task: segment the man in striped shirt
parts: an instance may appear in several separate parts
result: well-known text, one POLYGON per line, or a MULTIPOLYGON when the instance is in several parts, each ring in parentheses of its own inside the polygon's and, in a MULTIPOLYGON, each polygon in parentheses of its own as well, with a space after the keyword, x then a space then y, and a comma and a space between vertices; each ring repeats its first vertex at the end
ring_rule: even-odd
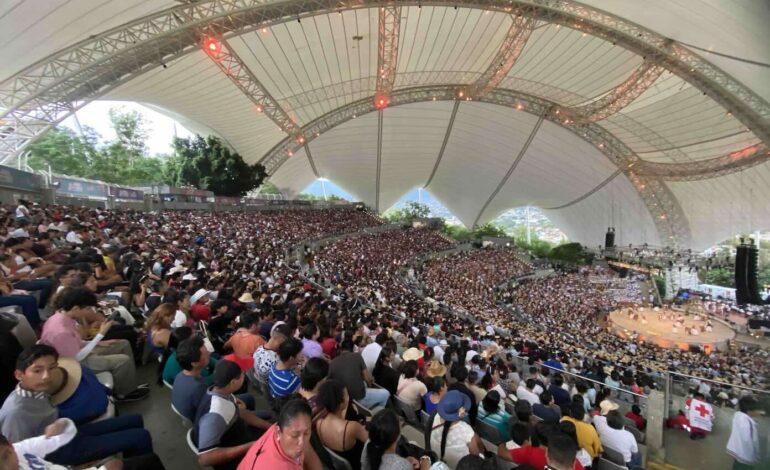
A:
POLYGON ((288 338, 278 347, 278 360, 271 370, 268 376, 268 382, 272 396, 276 398, 287 396, 293 394, 298 390, 300 383, 300 376, 303 346, 302 342, 294 338, 288 338))

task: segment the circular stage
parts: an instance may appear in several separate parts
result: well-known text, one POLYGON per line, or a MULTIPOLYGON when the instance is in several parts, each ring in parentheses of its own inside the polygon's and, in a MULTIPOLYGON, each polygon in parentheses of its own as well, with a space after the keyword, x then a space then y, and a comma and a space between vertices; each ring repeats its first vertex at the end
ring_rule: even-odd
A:
POLYGON ((657 310, 644 308, 624 308, 610 312, 611 328, 620 336, 628 338, 634 334, 638 334, 638 339, 647 342, 652 342, 661 347, 670 348, 678 348, 687 350, 694 346, 703 347, 706 351, 726 349, 728 340, 735 338, 736 332, 725 324, 715 319, 686 313, 679 310, 661 309, 657 310))

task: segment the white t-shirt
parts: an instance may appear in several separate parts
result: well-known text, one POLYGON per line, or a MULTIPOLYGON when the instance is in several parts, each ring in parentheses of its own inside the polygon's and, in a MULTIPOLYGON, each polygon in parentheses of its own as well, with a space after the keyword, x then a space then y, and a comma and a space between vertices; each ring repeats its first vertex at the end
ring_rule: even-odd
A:
POLYGON ((403 375, 400 375, 397 391, 397 396, 403 400, 411 404, 416 409, 421 409, 422 398, 427 392, 427 387, 420 380, 415 378, 409 379, 405 379, 403 375))
POLYGON ((619 452, 623 455, 625 462, 630 462, 632 454, 638 452, 637 442, 632 434, 624 429, 619 430, 610 427, 607 423, 606 417, 602 416, 594 416, 593 423, 598 433, 603 446, 611 448, 619 452))
POLYGON ((180 311, 182 310, 177 310, 173 321, 171 324, 172 329, 173 328, 177 328, 185 326, 187 322, 187 317, 184 312, 180 311))
POLYGON ((541 403, 538 395, 529 390, 522 384, 517 388, 516 395, 519 400, 524 400, 528 401, 532 405, 541 403))
POLYGON ((15 214, 16 218, 28 217, 30 213, 27 207, 23 205, 19 205, 16 209, 15 214))
POLYGON ((382 346, 375 342, 365 346, 361 353, 361 355, 370 373, 372 372, 375 366, 380 353, 382 349, 382 346))
POLYGON ((441 458, 441 443, 443 432, 443 419, 436 414, 433 425, 433 430, 431 433, 431 448, 450 468, 456 468, 458 461, 470 453, 469 445, 475 433, 472 427, 464 421, 457 422, 452 425, 447 436, 444 456, 441 458))
POLYGON ((83 242, 81 238, 78 233, 74 231, 71 231, 67 233, 66 238, 65 238, 67 242, 77 244, 82 244, 83 242))

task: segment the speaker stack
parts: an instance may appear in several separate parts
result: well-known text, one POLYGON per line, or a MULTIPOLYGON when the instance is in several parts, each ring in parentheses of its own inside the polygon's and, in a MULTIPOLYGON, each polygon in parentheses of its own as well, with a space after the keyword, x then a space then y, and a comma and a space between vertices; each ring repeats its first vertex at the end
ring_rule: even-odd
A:
POLYGON ((735 263, 735 271, 736 301, 738 305, 753 304, 759 304, 763 303, 759 292, 759 286, 757 277, 758 265, 758 250, 751 240, 747 244, 741 239, 741 244, 737 247, 735 263))
POLYGON ((615 245, 615 228, 610 226, 607 230, 605 237, 605 244, 604 242, 605 249, 614 249, 615 245))

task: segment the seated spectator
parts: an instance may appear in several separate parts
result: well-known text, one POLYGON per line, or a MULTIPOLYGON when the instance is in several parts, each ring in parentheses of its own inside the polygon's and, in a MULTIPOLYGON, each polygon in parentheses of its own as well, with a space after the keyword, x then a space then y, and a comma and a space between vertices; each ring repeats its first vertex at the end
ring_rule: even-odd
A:
POLYGON ((496 466, 493 459, 485 459, 480 456, 474 455, 467 455, 458 462, 455 470, 495 470, 496 466))
POLYGON ((21 295, 17 290, 15 293, 13 286, 8 282, 4 280, 0 276, 0 307, 17 306, 21 308, 23 314, 26 318, 32 328, 36 330, 40 327, 41 321, 37 305, 37 300, 32 295, 21 295))
MULTIPOLYGON (((224 345, 225 350, 231 349, 235 355, 239 360, 248 359, 250 363, 253 360, 253 356, 257 349, 265 344, 265 340, 259 334, 257 321, 259 317, 254 313, 244 313, 240 315, 240 326, 224 345)), ((247 369, 253 367, 252 363, 247 369)))
POLYGON ((503 408, 501 408, 501 398, 499 394, 496 390, 490 390, 487 394, 478 410, 478 420, 496 428, 503 442, 507 442, 510 438, 509 425, 510 427, 511 415, 503 408))
POLYGON ((161 355, 168 346, 171 333, 171 324, 175 315, 175 308, 173 304, 167 303, 158 306, 150 315, 146 322, 144 327, 147 332, 147 344, 151 352, 161 355))
POLYGON ((98 334, 85 344, 76 322, 80 319, 86 319, 97 304, 97 299, 93 292, 85 288, 71 288, 66 288, 57 295, 56 302, 57 312, 45 322, 41 336, 40 342, 54 347, 61 356, 74 358, 95 372, 111 372, 114 382, 117 401, 134 401, 148 397, 149 391, 145 383, 141 387, 137 387, 135 363, 131 344, 125 340, 102 340, 115 322, 109 320, 103 321, 99 327, 98 334))
POLYGON ((237 470, 252 470, 259 469, 282 470, 301 470, 306 466, 310 468, 320 468, 320 462, 310 446, 310 440, 312 429, 312 412, 308 403, 300 399, 294 399, 285 404, 281 409, 276 424, 274 424, 264 433, 260 439, 248 447, 246 454, 238 465, 237 470), (313 466, 313 460, 318 463, 318 467, 313 466))
POLYGON ((336 355, 337 349, 337 343, 334 332, 330 331, 330 328, 326 326, 322 326, 320 329, 320 336, 319 341, 321 345, 323 353, 329 360, 333 359, 336 355))
POLYGON ((300 387, 297 393, 310 404, 314 418, 320 410, 317 402, 319 387, 327 379, 329 371, 329 362, 322 358, 312 358, 307 360, 300 374, 300 387))
POLYGON ((478 383, 479 381, 479 375, 477 371, 471 370, 469 373, 467 383, 468 389, 472 392, 477 403, 479 403, 483 400, 487 393, 478 383))
POLYGON ((367 370, 360 353, 353 353, 354 345, 352 339, 346 339, 342 341, 337 357, 330 362, 330 377, 343 383, 348 391, 351 399, 358 401, 366 408, 373 408, 377 406, 385 406, 391 394, 385 389, 368 388, 366 384, 373 384, 373 379, 367 370))
POLYGON ((376 413, 369 424, 369 439, 365 445, 361 457, 361 470, 429 470, 431 466, 431 460, 429 456, 424 456, 418 460, 412 457, 403 458, 396 453, 397 446, 401 433, 400 423, 397 415, 393 410, 385 409, 376 413))
POLYGON ((437 408, 438 404, 448 391, 446 380, 442 377, 432 377, 428 384, 428 392, 424 398, 425 405, 424 409, 430 416, 437 408))
MULTIPOLYGON (((171 398, 171 402, 178 412, 192 421, 194 420, 197 413, 197 409, 209 385, 202 374, 204 369, 211 369, 210 360, 210 354, 201 337, 193 336, 181 342, 175 353, 175 359, 183 370, 174 378, 171 398)), ((209 380, 213 383, 213 374, 209 374, 209 380)))
POLYGON ((398 372, 391 365, 396 356, 393 350, 388 347, 382 347, 379 354, 376 364, 373 369, 373 378, 375 383, 381 387, 389 391, 391 395, 396 395, 398 390, 398 383, 400 376, 398 372))
POLYGON ((248 451, 250 444, 260 437, 271 425, 249 411, 233 394, 243 386, 244 375, 238 365, 229 361, 221 361, 217 364, 214 374, 214 385, 204 396, 199 404, 193 431, 193 441, 199 450, 198 463, 202 466, 213 466, 215 470, 234 469, 243 455, 248 451))
MULTIPOLYGON (((584 468, 580 462, 576 460, 576 448, 569 438, 561 433, 554 424, 540 423, 534 429, 535 434, 530 434, 527 440, 514 449, 509 449, 503 444, 499 445, 497 453, 498 457, 506 461, 515 463, 523 467, 528 466, 537 470, 556 467, 550 467, 549 456, 552 445, 555 452, 559 453, 560 449, 568 442, 567 448, 572 448, 572 455, 568 465, 558 467, 559 470, 583 470, 584 468), (532 441, 536 439, 539 445, 533 446, 532 441)), ((519 441, 527 434, 521 426, 516 429, 519 441)), ((561 457, 553 461, 557 463, 561 461, 561 457)))
POLYGON ((412 360, 402 363, 401 368, 401 373, 398 384, 397 392, 397 396, 412 406, 416 410, 420 410, 422 400, 427 392, 425 384, 417 377, 418 371, 417 362, 412 360))
MULTIPOLYGON (((60 418, 52 424, 46 427, 44 435, 30 438, 11 444, 5 436, 0 435, 0 467, 4 470, 22 470, 63 468, 45 459, 47 455, 70 443, 76 437, 77 429, 72 421, 65 418, 60 418)), ((147 454, 141 456, 118 459, 112 458, 104 462, 100 468, 106 470, 165 470, 163 464, 155 454, 147 454)))
POLYGON ((303 327, 301 333, 301 339, 303 346, 303 354, 305 358, 319 357, 323 357, 323 350, 318 340, 320 336, 319 329, 315 323, 309 323, 303 327))
POLYGON ((108 411, 110 390, 99 382, 95 374, 89 369, 71 358, 60 357, 56 368, 49 371, 50 379, 50 387, 48 392, 51 396, 51 403, 58 408, 58 417, 71 419, 77 425, 85 424, 102 416, 108 411))
MULTIPOLYGON (((369 372, 373 373, 382 350, 388 338, 388 332, 381 332, 376 337, 374 341, 363 348, 361 355, 366 365, 369 372)), ((392 363, 392 360, 388 361, 392 363)))
MULTIPOLYGON (((189 327, 181 327, 174 330, 170 338, 170 343, 167 352, 168 356, 163 365, 163 373, 162 377, 164 382, 173 385, 178 376, 184 369, 179 361, 177 351, 180 344, 193 336, 193 330, 189 327)), ((216 365, 219 361, 212 356, 207 349, 208 357, 208 362, 201 371, 201 376, 207 387, 213 385, 213 373, 216 365)))
POLYGON ((497 456, 505 461, 512 462, 522 465, 529 465, 537 469, 542 469, 546 463, 546 459, 544 449, 532 444, 536 432, 543 432, 546 428, 542 425, 539 427, 532 427, 522 422, 517 422, 512 426, 511 433, 515 446, 510 447, 505 443, 498 444, 497 456))
POLYGON ((596 416, 593 421, 603 447, 607 447, 616 450, 622 454, 625 462, 628 467, 637 467, 641 466, 641 455, 638 448, 636 440, 632 434, 623 428, 623 421, 622 416, 618 410, 611 410, 606 413, 606 416, 596 416))
POLYGON ((555 470, 581 470, 584 468, 580 462, 576 460, 577 450, 571 438, 563 433, 558 432, 548 436, 548 443, 546 452, 548 468, 555 470))
POLYGON ((532 406, 533 414, 546 422, 555 424, 559 422, 561 418, 561 408, 553 403, 553 397, 549 391, 543 391, 539 397, 539 403, 536 403, 532 406))
POLYGON ((184 326, 190 326, 191 322, 189 312, 191 307, 189 294, 186 291, 182 290, 169 289, 162 299, 162 303, 170 303, 174 305, 176 309, 174 319, 171 324, 171 328, 178 328, 184 326))
POLYGON ((641 413, 641 408, 635 404, 631 406, 631 410, 626 413, 625 417, 631 420, 635 423, 637 430, 644 431, 646 427, 646 420, 641 413))
POLYGON ((535 379, 529 377, 524 383, 520 383, 517 389, 516 394, 518 400, 527 400, 532 406, 540 402, 538 394, 543 392, 542 388, 539 392, 535 392, 539 387, 536 383, 535 379))
POLYGON ((569 391, 564 388, 564 379, 562 374, 556 373, 553 377, 549 386, 548 389, 552 396, 555 404, 560 407, 567 407, 571 402, 571 397, 569 391))
POLYGON ((476 399, 474 393, 469 388, 467 384, 469 373, 466 367, 458 365, 452 372, 453 377, 456 379, 456 382, 448 387, 448 391, 456 390, 462 393, 470 399, 470 408, 465 410, 471 425, 475 425, 478 409, 476 399))
POLYGON ((302 351, 303 347, 302 342, 294 338, 287 338, 278 349, 278 360, 272 368, 268 377, 268 382, 272 396, 277 398, 287 396, 296 392, 300 385, 300 363, 302 360, 302 351))
POLYGON ((578 442, 576 429, 573 423, 568 421, 561 421, 558 425, 560 431, 569 437, 577 450, 576 459, 585 468, 589 468, 593 466, 593 460, 587 451, 579 446, 578 442))
POLYGON ((348 461, 354 470, 359 470, 361 466, 361 457, 364 444, 368 439, 368 432, 358 421, 350 421, 345 418, 349 403, 349 395, 345 387, 341 382, 334 380, 326 380, 319 388, 317 402, 321 412, 314 424, 314 428, 321 443, 348 461))
POLYGON ((595 428, 584 421, 585 415, 585 411, 582 403, 573 402, 569 407, 570 415, 562 418, 562 421, 570 421, 575 425, 578 441, 578 445, 589 453, 592 459, 594 459, 601 455, 603 450, 601 441, 595 428))
POLYGON ((193 320, 198 321, 209 321, 211 317, 210 302, 210 291, 200 288, 190 298, 190 314, 193 320))
MULTIPOLYGON (((48 395, 51 385, 51 376, 49 372, 57 368, 59 356, 55 349, 48 345, 38 344, 23 351, 16 363, 16 377, 19 381, 17 388, 5 401, 0 412, 0 433, 13 443, 44 434, 46 427, 54 423, 58 418, 58 411, 51 403, 48 395)), ((151 436, 144 428, 141 416, 126 415, 80 426, 71 442, 46 456, 49 461, 62 465, 78 465, 108 457, 120 451, 127 457, 149 454, 153 452, 151 436)))
POLYGON ((476 455, 483 453, 484 446, 480 438, 469 424, 464 421, 467 409, 472 405, 468 396, 457 390, 450 390, 439 403, 430 433, 430 449, 438 455, 439 459, 443 461, 451 468, 455 467, 461 458, 469 454, 476 455))
POLYGON ((270 338, 268 342, 256 350, 254 354, 254 370, 257 375, 266 381, 271 370, 278 359, 278 350, 280 346, 284 341, 291 336, 291 332, 287 324, 281 324, 274 327, 270 333, 270 338))

